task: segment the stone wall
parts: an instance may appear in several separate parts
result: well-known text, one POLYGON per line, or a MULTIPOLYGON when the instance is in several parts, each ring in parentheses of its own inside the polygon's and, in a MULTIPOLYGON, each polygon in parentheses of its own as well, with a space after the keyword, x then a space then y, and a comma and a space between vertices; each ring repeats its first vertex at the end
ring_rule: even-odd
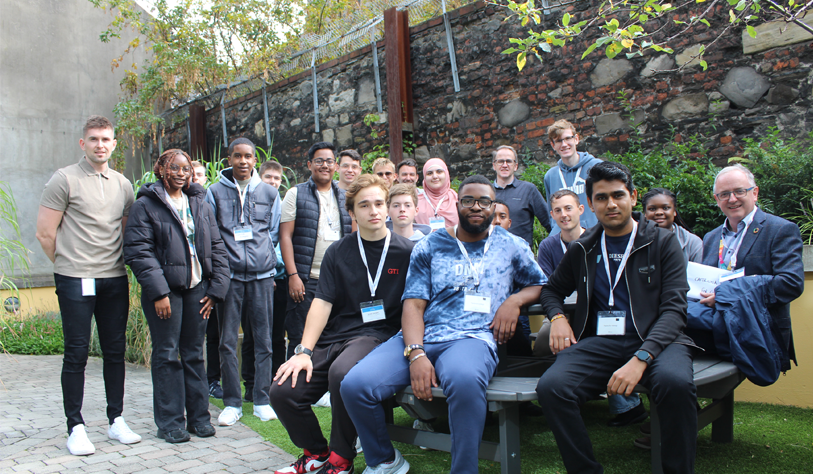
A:
MULTIPOLYGON (((647 54, 630 59, 609 59, 599 50, 581 60, 581 55, 593 37, 584 38, 544 55, 544 64, 533 58, 522 72, 517 71, 514 55, 499 54, 509 46, 508 38, 523 36, 517 21, 504 21, 506 11, 478 2, 450 13, 462 91, 454 92, 443 24, 440 17, 410 29, 415 119, 415 158, 422 162, 435 155, 444 158, 458 178, 474 171, 489 173, 491 149, 507 143, 518 148, 526 161, 554 163, 554 155, 545 136, 545 128, 561 117, 577 123, 583 140, 579 148, 597 156, 624 148, 634 132, 649 150, 693 134, 701 135, 713 158, 721 160, 739 154, 745 137, 759 138, 769 127, 779 127, 787 137, 806 134, 812 127, 813 43, 799 31, 779 34, 779 25, 762 25, 756 41, 738 31, 719 40, 706 53, 707 71, 690 59, 701 43, 708 43, 727 22, 727 7, 719 6, 709 18, 713 28, 697 27, 672 44, 676 54, 647 54), (680 72, 656 72, 686 64, 680 72)), ((307 147, 316 140, 332 140, 340 149, 353 146, 363 152, 388 141, 386 134, 372 140, 362 118, 376 111, 371 50, 368 46, 317 68, 322 132, 314 131, 311 75, 310 70, 269 87, 269 115, 274 137, 273 153, 282 163, 303 171, 307 147)), ((259 144, 265 144, 261 91, 225 104, 230 139, 245 135, 259 144)), ((210 150, 221 133, 219 106, 207 112, 210 150)), ((567 8, 578 19, 592 17, 596 3, 586 1, 567 8)), ((383 41, 378 49, 384 108, 386 99, 383 41)), ((165 136, 164 147, 175 136, 181 145, 186 136, 183 124, 165 136)), ((386 110, 378 129, 385 130, 386 110)), ((547 17, 552 26, 558 15, 547 17)))

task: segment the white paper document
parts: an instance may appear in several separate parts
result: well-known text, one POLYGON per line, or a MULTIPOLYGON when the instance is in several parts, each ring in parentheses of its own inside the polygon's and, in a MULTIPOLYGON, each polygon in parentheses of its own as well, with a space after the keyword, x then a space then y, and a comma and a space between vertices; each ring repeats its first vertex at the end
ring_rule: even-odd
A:
POLYGON ((687 268, 687 274, 688 282, 690 287, 687 295, 689 299, 699 300, 703 298, 700 293, 713 293, 717 286, 722 282, 730 280, 744 276, 744 268, 733 271, 722 269, 693 262, 689 262, 687 268))

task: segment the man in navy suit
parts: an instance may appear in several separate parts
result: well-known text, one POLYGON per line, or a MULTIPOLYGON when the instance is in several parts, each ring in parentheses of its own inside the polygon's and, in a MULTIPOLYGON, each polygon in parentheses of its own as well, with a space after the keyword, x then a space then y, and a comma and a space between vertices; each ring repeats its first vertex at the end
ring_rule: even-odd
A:
MULTIPOLYGON (((781 333, 789 359, 796 362, 791 331, 790 303, 802 294, 804 285, 804 272, 802 260, 802 241, 798 225, 763 211, 757 207, 758 191, 753 174, 742 165, 736 164, 722 169, 715 178, 714 195, 716 201, 726 218, 724 224, 705 235, 703 241, 703 264, 731 270, 744 269, 745 275, 766 275, 772 277, 771 284, 777 303, 767 307, 781 333)), ((710 334, 705 335, 687 332, 698 344, 708 350, 715 346, 710 334)), ((704 297, 700 302, 710 307, 715 307, 715 293, 701 293, 704 297)), ((783 364, 782 371, 790 369, 790 363, 787 359, 783 364)))

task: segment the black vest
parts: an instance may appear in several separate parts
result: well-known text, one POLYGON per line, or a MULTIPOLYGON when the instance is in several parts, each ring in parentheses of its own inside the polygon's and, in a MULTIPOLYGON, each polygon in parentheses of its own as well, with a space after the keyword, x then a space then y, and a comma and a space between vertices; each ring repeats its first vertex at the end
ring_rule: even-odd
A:
MULTIPOLYGON (((318 225, 320 214, 320 208, 316 185, 310 178, 308 181, 297 185, 296 218, 292 241, 297 272, 304 281, 309 278, 314 256, 318 225)), ((351 233, 351 218, 346 209, 345 198, 345 191, 341 189, 333 181, 332 190, 338 202, 341 221, 341 233, 342 237, 351 233)))

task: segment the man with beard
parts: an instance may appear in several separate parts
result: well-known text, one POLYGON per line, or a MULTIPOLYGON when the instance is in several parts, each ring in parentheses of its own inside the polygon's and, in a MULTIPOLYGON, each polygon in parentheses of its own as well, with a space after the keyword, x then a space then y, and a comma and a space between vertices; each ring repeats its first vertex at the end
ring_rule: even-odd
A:
POLYGON ((368 465, 374 472, 404 474, 410 467, 386 436, 385 413, 381 403, 411 383, 416 398, 432 400, 432 387, 441 386, 447 397, 452 438, 452 473, 477 473, 479 446, 487 412, 486 389, 497 365, 497 345, 507 342, 514 334, 521 306, 536 301, 546 279, 526 242, 499 227, 492 227, 495 192, 490 182, 483 176, 475 175, 461 183, 457 208, 460 224, 431 234, 418 243, 413 250, 403 296, 402 332, 377 348, 354 367, 343 380, 341 390, 346 408, 357 429, 368 465), (512 295, 513 288, 521 289, 512 295))

